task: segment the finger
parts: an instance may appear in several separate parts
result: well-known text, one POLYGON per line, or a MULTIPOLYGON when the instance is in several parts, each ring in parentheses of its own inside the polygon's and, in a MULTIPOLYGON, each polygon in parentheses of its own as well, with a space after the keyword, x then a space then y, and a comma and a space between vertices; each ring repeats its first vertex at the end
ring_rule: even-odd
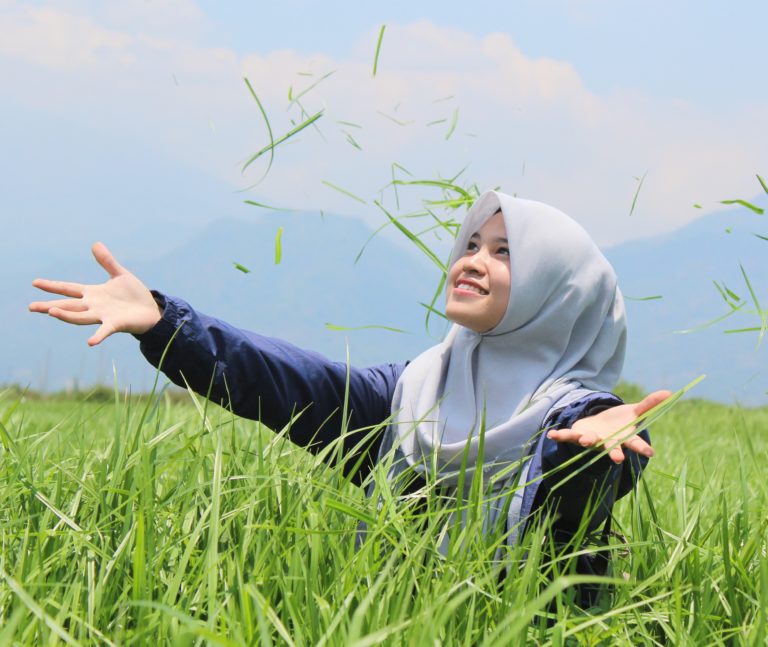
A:
POLYGON ((639 454, 650 458, 655 454, 651 446, 639 436, 634 436, 621 444, 626 448, 631 450, 639 454))
POLYGON ((87 341, 89 346, 94 346, 100 343, 109 336, 115 332, 114 328, 108 324, 102 324, 97 330, 87 341))
POLYGON ((578 443, 579 439, 582 435, 582 432, 575 431, 572 429, 558 429, 556 430, 550 430, 547 434, 548 438, 561 442, 578 443))
POLYGON ((124 268, 120 265, 105 245, 100 242, 96 242, 92 248, 92 253, 97 261, 108 273, 111 277, 115 277, 125 272, 124 268))
POLYGON ((641 401, 635 405, 635 414, 638 416, 642 415, 668 398, 673 394, 667 390, 660 390, 649 394, 641 401))
POLYGON ((582 433, 578 441, 581 446, 586 447, 591 447, 595 445, 598 441, 598 437, 593 431, 587 431, 582 433))
POLYGON ((32 283, 33 286, 46 292, 57 294, 64 296, 76 298, 82 298, 84 286, 78 283, 59 281, 44 279, 35 279, 32 283))
POLYGON ((624 454, 620 447, 615 447, 609 451, 609 457, 614 463, 619 464, 623 462, 625 458, 624 454))
POLYGON ((51 316, 67 323, 78 325, 86 325, 98 323, 101 323, 100 319, 92 313, 88 311, 82 312, 74 312, 62 309, 63 308, 51 308, 47 313, 51 316))
POLYGON ((87 306, 80 300, 72 299, 62 299, 43 302, 33 302, 29 304, 29 310, 33 312, 38 312, 47 313, 52 308, 58 308, 74 312, 81 312, 87 310, 87 306))

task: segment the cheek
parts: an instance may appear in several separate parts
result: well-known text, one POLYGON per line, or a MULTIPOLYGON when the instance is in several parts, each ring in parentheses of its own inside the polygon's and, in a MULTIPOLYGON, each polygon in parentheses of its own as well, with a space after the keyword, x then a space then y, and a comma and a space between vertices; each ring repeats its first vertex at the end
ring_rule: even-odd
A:
POLYGON ((495 290, 496 293, 499 297, 499 307, 506 311, 510 298, 511 286, 511 275, 509 266, 506 264, 498 268, 498 272, 496 273, 495 290))
POLYGON ((446 280, 446 297, 450 296, 452 291, 452 287, 456 280, 460 271, 457 262, 449 269, 446 280))

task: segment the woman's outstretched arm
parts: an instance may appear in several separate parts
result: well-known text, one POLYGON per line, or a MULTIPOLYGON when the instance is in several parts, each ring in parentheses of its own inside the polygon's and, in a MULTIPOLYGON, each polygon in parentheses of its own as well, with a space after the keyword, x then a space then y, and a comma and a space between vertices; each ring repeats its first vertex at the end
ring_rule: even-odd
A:
POLYGON ((356 475, 361 479, 375 456, 378 438, 372 437, 366 447, 357 447, 367 430, 383 424, 389 418, 392 393, 404 365, 388 364, 361 369, 332 361, 317 353, 300 349, 287 342, 236 328, 223 321, 197 312, 184 301, 151 292, 136 276, 120 265, 104 245, 99 242, 93 246, 94 257, 110 276, 105 283, 93 285, 45 279, 34 280, 33 286, 65 298, 30 303, 29 309, 76 325, 101 324, 87 342, 94 346, 116 332, 130 332, 139 339, 141 350, 150 363, 159 368, 178 386, 185 386, 242 416, 258 420, 277 431, 290 423, 289 437, 298 444, 317 452, 339 437, 342 429, 363 431, 345 436, 343 451, 346 463, 352 467, 359 457, 363 462, 356 475), (346 401, 347 420, 342 419, 346 401))

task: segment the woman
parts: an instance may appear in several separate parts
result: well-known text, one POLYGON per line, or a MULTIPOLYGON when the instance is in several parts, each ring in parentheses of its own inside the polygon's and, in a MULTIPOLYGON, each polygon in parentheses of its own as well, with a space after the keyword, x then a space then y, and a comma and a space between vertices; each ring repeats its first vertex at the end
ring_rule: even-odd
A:
POLYGON ((454 323, 444 342, 426 351, 407 366, 390 363, 360 370, 280 341, 241 330, 195 311, 183 301, 151 292, 98 242, 92 252, 111 277, 105 284, 90 285, 38 279, 32 285, 67 298, 30 304, 30 309, 75 324, 101 324, 88 343, 93 346, 117 331, 137 335, 144 355, 176 384, 185 385, 245 417, 259 419, 273 429, 283 428, 296 414, 289 431, 292 441, 316 451, 338 438, 344 425, 341 412, 347 388, 348 430, 386 429, 360 444, 361 432, 344 435, 345 460, 359 483, 377 460, 391 452, 395 458, 389 478, 405 473, 435 476, 449 489, 481 470, 484 476, 497 477, 498 496, 483 508, 489 526, 502 520, 511 543, 520 525, 545 503, 558 512, 557 531, 574 531, 592 499, 589 529, 599 528, 609 513, 614 499, 630 490, 653 451, 644 432, 636 434, 630 423, 671 394, 660 390, 636 404, 624 404, 609 391, 618 380, 623 363, 626 331, 623 303, 613 270, 583 229, 563 213, 543 204, 487 191, 469 210, 455 242, 447 281, 446 314, 454 323), (587 457, 588 448, 610 450, 597 460, 584 462, 560 488, 552 490, 563 474, 547 479, 546 474, 581 454, 587 457), (518 479, 527 484, 510 503, 503 495, 518 479))

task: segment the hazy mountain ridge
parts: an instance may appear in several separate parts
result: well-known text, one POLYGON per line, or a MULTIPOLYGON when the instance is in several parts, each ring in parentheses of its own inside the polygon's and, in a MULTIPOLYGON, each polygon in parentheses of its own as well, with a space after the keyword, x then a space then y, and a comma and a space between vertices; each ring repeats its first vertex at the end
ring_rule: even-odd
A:
MULTIPOLYGON (((222 219, 179 244, 170 254, 133 263, 130 257, 119 259, 153 288, 185 298, 197 308, 239 326, 274 335, 343 361, 348 339, 352 363, 365 364, 409 359, 438 340, 444 325, 435 318, 431 336, 424 331, 424 310, 417 302, 430 300, 439 274, 427 259, 380 236, 374 239, 356 265, 354 258, 371 233, 369 227, 354 219, 315 213, 260 215, 250 220, 222 219), (408 330, 408 335, 376 329, 342 332, 326 330, 325 322, 346 326, 382 325, 408 330), (283 226, 281 264, 274 264, 277 227, 283 226), (252 270, 247 275, 234 268, 235 261, 252 270)), ((702 372, 709 376, 694 392, 702 397, 753 404, 767 403, 768 378, 759 363, 766 351, 756 349, 756 333, 724 335, 725 328, 757 325, 756 315, 739 314, 711 328, 684 335, 671 332, 710 321, 728 310, 711 281, 723 281, 741 297, 750 298, 739 268, 740 261, 759 295, 768 293, 768 244, 751 233, 768 233, 767 219, 740 208, 706 216, 671 234, 617 245, 605 252, 619 274, 624 295, 638 298, 661 295, 660 299, 639 301, 626 298, 631 333, 624 378, 651 388, 679 388, 702 372)), ((123 381, 138 390, 149 387, 154 374, 138 353, 136 341, 127 336, 111 339, 100 348, 90 349, 84 344, 89 332, 26 313, 25 304, 36 296, 34 289, 15 285, 0 291, 0 308, 6 324, 6 359, 0 372, 0 382, 25 382, 36 388, 60 388, 73 377, 83 384, 111 380, 113 360, 123 381)), ((41 269, 44 275, 87 281, 102 280, 103 274, 82 249, 81 261, 41 269)))

